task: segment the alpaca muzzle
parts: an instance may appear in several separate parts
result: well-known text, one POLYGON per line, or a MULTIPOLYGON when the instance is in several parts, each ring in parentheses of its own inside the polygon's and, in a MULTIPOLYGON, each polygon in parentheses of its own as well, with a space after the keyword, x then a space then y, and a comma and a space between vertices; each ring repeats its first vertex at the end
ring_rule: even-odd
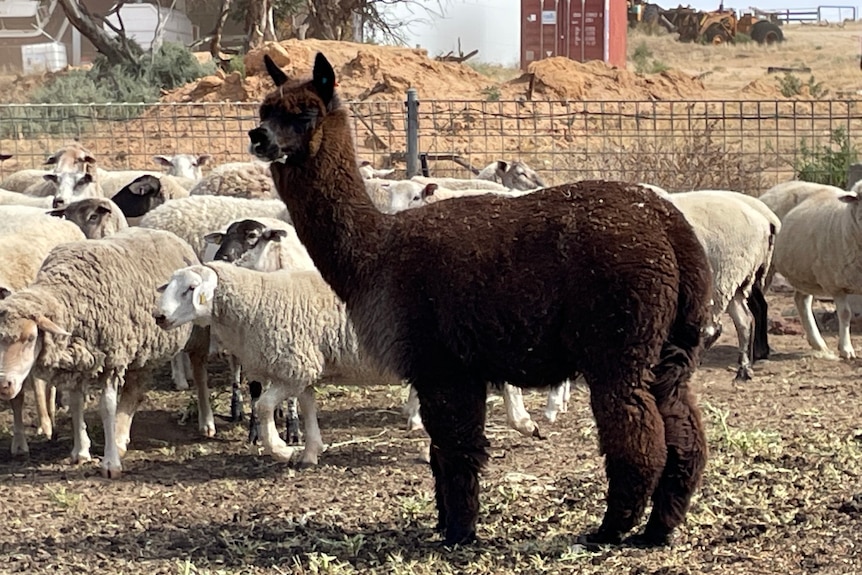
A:
POLYGON ((250 139, 249 152, 260 159, 267 161, 278 161, 282 159, 284 154, 271 136, 270 132, 265 128, 260 126, 249 131, 248 134, 250 139))

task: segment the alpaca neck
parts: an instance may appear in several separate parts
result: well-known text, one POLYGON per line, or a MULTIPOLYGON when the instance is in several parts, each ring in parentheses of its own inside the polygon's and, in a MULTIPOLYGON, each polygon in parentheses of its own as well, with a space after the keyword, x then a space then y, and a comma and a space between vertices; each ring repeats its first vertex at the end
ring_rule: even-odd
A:
POLYGON ((381 238, 388 219, 374 207, 366 191, 364 181, 358 168, 346 110, 339 110, 327 116, 322 126, 322 140, 317 154, 298 165, 275 163, 271 165, 276 188, 287 207, 299 238, 305 246, 321 275, 341 299, 350 302, 360 284, 354 279, 376 260, 381 238))

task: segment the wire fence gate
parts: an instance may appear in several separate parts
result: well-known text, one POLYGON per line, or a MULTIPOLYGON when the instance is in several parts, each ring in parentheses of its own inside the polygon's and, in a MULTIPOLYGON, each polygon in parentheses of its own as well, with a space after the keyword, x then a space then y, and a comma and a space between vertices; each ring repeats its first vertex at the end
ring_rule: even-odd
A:
MULTIPOLYGON (((841 171, 840 161, 853 160, 862 135, 862 102, 846 100, 658 101, 502 101, 418 100, 405 101, 350 101, 358 159, 370 160, 376 167, 397 169, 394 178, 425 168, 431 176, 469 177, 493 160, 523 160, 537 170, 550 185, 584 179, 618 179, 656 184, 671 190, 730 189, 756 193, 776 183, 799 175, 841 171)), ((249 160, 247 132, 257 124, 258 102, 202 102, 141 104, 8 104, 0 106, 0 153, 13 156, 0 164, 0 177, 22 168, 40 168, 46 156, 73 139, 88 147, 105 169, 154 169, 153 154, 211 153, 217 162, 249 160)))

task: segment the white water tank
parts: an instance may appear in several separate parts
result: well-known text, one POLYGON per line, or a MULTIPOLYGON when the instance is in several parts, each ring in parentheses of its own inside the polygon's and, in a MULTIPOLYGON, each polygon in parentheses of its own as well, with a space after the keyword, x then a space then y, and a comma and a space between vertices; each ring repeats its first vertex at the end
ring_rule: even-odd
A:
POLYGON ((21 46, 22 56, 22 70, 24 74, 36 74, 46 72, 55 72, 66 68, 68 64, 66 49, 65 45, 61 43, 50 42, 48 43, 42 43, 25 45, 21 46))
MULTIPOLYGON (((164 28, 164 42, 177 43, 184 45, 189 45, 195 40, 192 23, 187 15, 175 9, 162 8, 160 13, 158 8, 152 4, 142 3, 138 4, 124 4, 119 11, 124 23, 127 37, 136 41, 145 51, 150 49, 160 17, 166 20, 164 28)), ((115 12, 106 18, 119 29, 119 20, 115 12)), ((104 29, 111 32, 110 28, 105 24, 104 29)))

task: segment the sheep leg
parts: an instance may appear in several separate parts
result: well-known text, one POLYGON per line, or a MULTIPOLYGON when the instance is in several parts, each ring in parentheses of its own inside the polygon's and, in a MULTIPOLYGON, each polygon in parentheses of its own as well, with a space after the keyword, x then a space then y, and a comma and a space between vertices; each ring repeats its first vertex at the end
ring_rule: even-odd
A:
POLYGON ((188 356, 186 352, 182 351, 174 355, 171 359, 171 374, 175 389, 180 391, 189 389, 186 366, 188 360, 188 356))
POLYGON ((117 423, 117 403, 119 387, 119 379, 115 376, 109 376, 103 385, 99 408, 104 430, 104 456, 101 463, 101 469, 103 477, 111 479, 119 478, 122 473, 122 466, 117 441, 116 427, 117 423))
POLYGON ((608 479, 607 508, 602 523, 597 531, 586 536, 587 541, 593 543, 620 543, 623 535, 634 527, 642 516, 649 497, 655 489, 667 460, 664 424, 653 395, 641 385, 633 385, 629 382, 638 382, 639 377, 633 374, 621 378, 619 383, 587 375, 590 391, 591 406, 598 428, 600 450, 605 456, 606 475, 608 479))
POLYGON ((71 454, 71 462, 75 464, 91 460, 90 449, 90 440, 87 433, 87 427, 84 418, 84 396, 85 392, 82 387, 76 387, 68 391, 68 398, 73 430, 73 448, 71 454))
MULTIPOLYGON (((300 423, 297 398, 291 396, 287 401, 287 407, 285 419, 286 426, 285 435, 285 441, 289 444, 297 445, 301 443, 300 430, 300 423)), ((306 413, 304 409, 302 413, 306 413)))
POLYGON ((36 434, 43 434, 50 439, 53 437, 55 408, 52 404, 54 400, 53 396, 49 398, 47 389, 48 385, 46 381, 41 378, 31 377, 31 382, 33 387, 38 417, 40 424, 36 434))
POLYGON ((546 407, 544 411, 545 418, 551 423, 555 422, 558 414, 567 412, 570 393, 571 383, 568 378, 561 383, 555 386, 551 386, 548 391, 548 395, 546 407))
POLYGON ((302 411, 304 421, 305 435, 305 447, 301 455, 300 463, 304 465, 317 465, 318 461, 319 455, 325 448, 321 435, 318 422, 316 401, 313 387, 309 386, 304 389, 298 398, 298 402, 302 411))
POLYGON ((125 455, 130 439, 130 430, 135 413, 143 397, 147 385, 141 379, 146 378, 148 374, 141 372, 127 372, 123 386, 119 396, 116 418, 116 437, 118 454, 121 459, 125 455))
POLYGON ((733 322, 737 333, 739 354, 738 359, 738 369, 734 381, 747 381, 753 378, 751 360, 753 341, 753 334, 754 316, 748 308, 745 302, 744 295, 738 291, 728 305, 727 311, 733 322))
POLYGON ((644 543, 650 545, 664 545, 670 543, 671 532, 683 522, 693 494, 702 476, 706 463, 708 450, 704 428, 696 402, 688 384, 692 369, 691 353, 671 344, 665 344, 660 364, 654 368, 656 380, 651 389, 664 424, 664 441, 667 451, 667 460, 659 482, 652 496, 653 507, 644 532, 640 539, 644 543))
POLYGON ((848 359, 852 359, 856 357, 855 351, 850 338, 850 323, 854 315, 846 294, 834 295, 834 300, 839 326, 839 354, 841 358, 848 359))
POLYGON ((763 293, 762 288, 758 285, 754 285, 747 300, 747 304, 754 317, 754 325, 752 361, 756 361, 769 358, 770 350, 768 343, 768 304, 763 293))
POLYGON ((257 443, 260 438, 260 425, 259 420, 256 414, 255 406, 262 393, 262 384, 257 381, 249 382, 249 391, 251 402, 251 407, 249 423, 249 428, 248 443, 253 444, 257 443))
POLYGON ((242 380, 241 369, 241 365, 236 357, 232 355, 228 355, 228 360, 232 381, 231 408, 231 421, 236 422, 242 421, 243 415, 243 401, 241 387, 242 380))
POLYGON ((519 388, 508 384, 503 384, 502 392, 508 425, 526 437, 544 438, 541 434, 537 425, 532 419, 524 404, 522 392, 519 388))
POLYGON ((408 399, 403 409, 408 417, 407 431, 410 432, 425 429, 420 414, 420 404, 417 392, 414 386, 410 385, 408 399))
POLYGON ((807 340, 811 347, 816 350, 816 356, 828 359, 835 359, 834 353, 830 352, 826 343, 823 339, 818 328, 812 311, 813 295, 807 294, 796 290, 794 295, 794 299, 801 322, 806 335, 807 340))
POLYGON ((476 539, 476 524, 479 508, 479 473, 488 460, 488 441, 484 432, 486 413, 487 386, 484 382, 465 380, 463 376, 447 377, 441 373, 441 379, 434 381, 414 381, 419 397, 422 420, 431 439, 430 460, 435 482, 435 496, 438 513, 438 529, 444 530, 444 545, 467 544, 476 539))
MULTIPOLYGON (((274 459, 285 462, 289 462, 296 448, 289 447, 279 436, 274 416, 275 408, 290 395, 287 386, 274 382, 264 391, 254 407, 260 422, 261 439, 265 452, 271 455, 274 459)), ((298 386, 289 386, 293 389, 298 386)))
POLYGON ((189 359, 191 366, 194 381, 197 393, 198 419, 199 432, 206 437, 215 437, 216 431, 208 384, 208 375, 207 370, 208 350, 189 350, 189 359))
POLYGON ((11 454, 14 456, 23 456, 25 457, 29 455, 29 448, 26 437, 26 429, 23 418, 24 396, 23 390, 10 400, 13 416, 13 434, 11 446, 11 454))

